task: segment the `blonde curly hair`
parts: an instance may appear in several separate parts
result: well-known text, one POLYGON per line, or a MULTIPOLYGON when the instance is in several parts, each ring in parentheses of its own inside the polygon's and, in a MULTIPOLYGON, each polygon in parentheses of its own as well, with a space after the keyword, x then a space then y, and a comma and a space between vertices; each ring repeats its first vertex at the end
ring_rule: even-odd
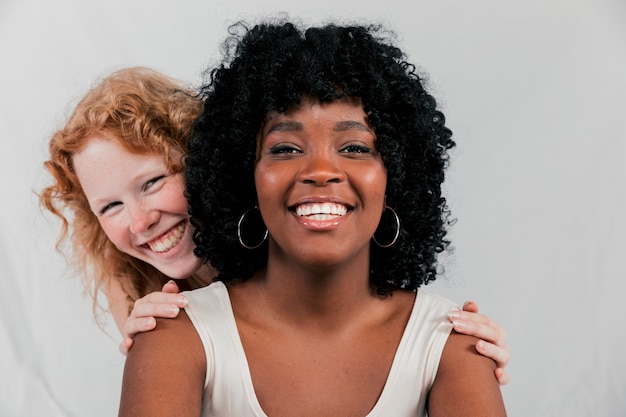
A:
POLYGON ((74 170, 72 159, 74 155, 82 150, 95 134, 116 141, 130 152, 137 154, 162 153, 171 172, 181 172, 184 168, 184 161, 172 155, 185 155, 187 151, 187 141, 194 121, 202 109, 202 102, 191 88, 184 87, 181 83, 154 70, 142 67, 134 67, 116 71, 104 78, 80 100, 64 127, 54 133, 49 143, 50 158, 43 164, 53 178, 53 183, 43 189, 39 195, 40 204, 60 219, 62 224, 56 247, 59 251, 68 240, 71 244, 70 264, 83 280, 86 292, 93 298, 95 311, 99 292, 104 290, 109 279, 117 280, 126 294, 130 310, 134 301, 152 291, 159 289, 168 278, 152 266, 120 251, 108 239, 91 209, 74 170))

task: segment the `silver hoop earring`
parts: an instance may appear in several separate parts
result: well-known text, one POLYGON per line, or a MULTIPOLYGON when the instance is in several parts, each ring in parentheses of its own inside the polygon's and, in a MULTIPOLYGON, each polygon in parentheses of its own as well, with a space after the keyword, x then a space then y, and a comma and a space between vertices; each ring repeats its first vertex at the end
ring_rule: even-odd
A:
POLYGON ((395 221, 395 232, 393 238, 390 243, 386 244, 381 244, 376 238, 376 232, 378 232, 378 228, 377 230, 372 237, 373 241, 380 247, 382 248, 386 248, 390 247, 395 244, 399 236, 400 230, 400 220, 396 212, 391 207, 387 206, 385 206, 385 211, 389 210, 393 214, 395 221))
POLYGON ((247 215, 255 211, 260 215, 260 211, 259 211, 257 206, 254 207, 245 211, 240 218, 238 222, 237 229, 237 234, 240 245, 245 248, 251 250, 258 248, 265 242, 268 236, 268 231, 265 226, 261 217, 261 224, 263 224, 263 228, 265 229, 262 240, 258 244, 254 245, 248 245, 243 241, 242 234, 242 230, 241 232, 243 222, 247 215))

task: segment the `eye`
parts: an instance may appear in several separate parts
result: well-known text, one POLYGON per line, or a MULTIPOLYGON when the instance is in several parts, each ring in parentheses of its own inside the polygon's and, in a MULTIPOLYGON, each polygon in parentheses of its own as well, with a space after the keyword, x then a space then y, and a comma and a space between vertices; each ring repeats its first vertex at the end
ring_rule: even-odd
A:
POLYGON ((142 187, 142 191, 146 191, 165 177, 164 175, 161 175, 146 181, 142 187))
POLYGON ((278 155, 297 154, 301 153, 301 150, 291 145, 278 145, 271 147, 269 150, 270 154, 274 155, 278 155))
POLYGON ((112 209, 117 206, 122 204, 121 202, 117 201, 118 202, 113 202, 108 204, 99 211, 98 215, 100 216, 104 215, 112 209))
POLYGON ((367 146, 358 144, 351 144, 347 146, 346 146, 339 151, 342 153, 351 153, 364 154, 368 154, 372 152, 371 148, 367 146))

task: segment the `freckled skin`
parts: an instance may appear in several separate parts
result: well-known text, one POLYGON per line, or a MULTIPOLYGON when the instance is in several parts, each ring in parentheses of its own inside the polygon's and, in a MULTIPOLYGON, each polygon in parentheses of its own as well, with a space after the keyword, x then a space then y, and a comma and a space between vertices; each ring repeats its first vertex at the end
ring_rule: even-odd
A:
POLYGON ((194 246, 191 236, 187 210, 187 203, 184 193, 185 185, 182 175, 169 173, 163 154, 131 154, 114 140, 96 136, 87 141, 87 145, 73 156, 73 164, 84 192, 106 235, 119 250, 152 265, 171 278, 186 278, 198 270, 202 263, 193 253, 194 246), (170 251, 158 253, 151 249, 146 243, 172 232, 182 221, 186 224, 182 238, 170 251))

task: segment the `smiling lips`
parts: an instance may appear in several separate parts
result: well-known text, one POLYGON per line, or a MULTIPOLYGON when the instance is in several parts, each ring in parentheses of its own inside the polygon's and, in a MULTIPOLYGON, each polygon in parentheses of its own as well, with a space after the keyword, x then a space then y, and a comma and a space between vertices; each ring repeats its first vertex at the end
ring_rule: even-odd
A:
POLYGON ((295 210, 296 214, 302 217, 317 221, 327 221, 343 216, 347 213, 347 208, 345 205, 334 203, 311 203, 309 204, 303 204, 296 207, 295 210))
POLYGON ((151 250, 158 253, 163 253, 168 251, 172 249, 181 239, 184 233, 186 223, 187 222, 183 221, 166 233, 157 239, 154 240, 147 243, 151 250))

